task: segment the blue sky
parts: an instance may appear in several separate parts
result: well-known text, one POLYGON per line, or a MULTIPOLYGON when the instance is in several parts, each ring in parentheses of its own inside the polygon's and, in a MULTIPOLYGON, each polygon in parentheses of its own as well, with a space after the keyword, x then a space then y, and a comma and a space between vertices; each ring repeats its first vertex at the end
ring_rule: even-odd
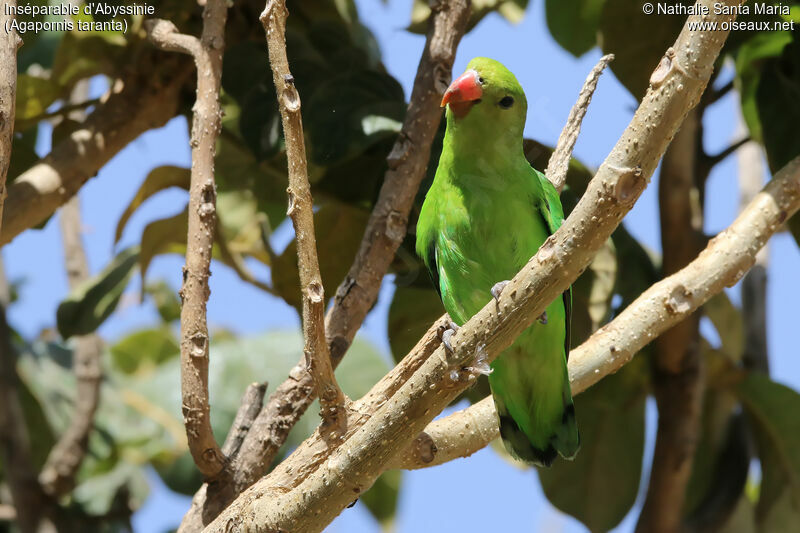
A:
MULTIPOLYGON (((579 523, 554 509, 543 497, 534 471, 518 469, 487 448, 470 458, 426 470, 405 473, 395 529, 397 533, 435 530, 442 533, 485 530, 585 531, 579 523)), ((533 2, 521 24, 512 26, 499 16, 490 15, 462 40, 453 73, 460 73, 471 58, 478 55, 496 58, 512 69, 525 89, 530 103, 526 135, 553 146, 586 75, 601 55, 597 49, 576 60, 550 38, 544 22, 544 2, 533 2)), ((116 221, 150 169, 166 164, 188 166, 190 162, 185 120, 177 118, 163 128, 145 134, 122 151, 81 190, 86 245, 92 272, 100 270, 114 256, 113 234, 116 221)), ((12 325, 27 337, 36 336, 42 328, 53 326, 56 307, 67 291, 58 226, 55 216, 43 230, 27 232, 2 249, 7 274, 11 280, 25 279, 20 301, 8 311, 12 325)), ((800 287, 794 279, 800 268, 800 252, 789 234, 782 233, 770 241, 768 332, 773 377, 796 389, 800 388, 800 370, 791 333, 796 326, 792 305, 800 299, 800 287)), ((216 265, 211 281, 210 324, 246 334, 299 325, 297 315, 288 305, 243 283, 227 267, 216 265)), ((409 95, 425 38, 405 32, 412 0, 357 0, 361 20, 375 32, 387 67, 409 95)), ((601 79, 575 150, 575 155, 593 169, 600 165, 628 123, 637 103, 608 71, 601 79)), ((708 182, 705 230, 712 234, 725 228, 734 218, 738 209, 737 163, 734 156, 716 167, 708 182)), ((137 532, 159 532, 176 525, 188 507, 190 499, 168 492, 154 474, 151 497, 133 519, 137 532)), ((159 322, 152 304, 138 302, 138 280, 136 276, 118 311, 99 331, 110 342, 132 330, 159 322)), ((711 107, 706 118, 705 144, 708 153, 716 153, 735 139, 737 97, 732 93, 711 107)), ((657 174, 625 221, 629 230, 648 247, 658 251, 657 174)), ((182 210, 186 196, 180 192, 166 192, 147 202, 131 219, 118 249, 137 242, 145 224, 182 210)), ((385 283, 379 303, 369 316, 362 333, 388 354, 385 323, 392 283, 385 283)), ((334 520, 329 532, 377 532, 381 529, 360 503, 334 520)), ((162 278, 178 288, 183 260, 177 256, 156 257, 147 276, 151 280, 162 278)), ((645 470, 650 458, 656 410, 648 406, 648 442, 645 455, 645 470)), ((274 237, 275 246, 284 247, 293 234, 288 226, 281 226, 274 237)), ((632 512, 617 530, 631 531, 636 521, 632 512)), ((712 339, 717 337, 707 322, 702 329, 712 339)), ((739 303, 738 286, 728 291, 735 302, 739 303)), ((93 83, 92 93, 103 92, 103 83, 93 83)), ((50 148, 44 140, 37 149, 44 155, 50 148)), ((731 77, 730 68, 722 77, 731 77)))

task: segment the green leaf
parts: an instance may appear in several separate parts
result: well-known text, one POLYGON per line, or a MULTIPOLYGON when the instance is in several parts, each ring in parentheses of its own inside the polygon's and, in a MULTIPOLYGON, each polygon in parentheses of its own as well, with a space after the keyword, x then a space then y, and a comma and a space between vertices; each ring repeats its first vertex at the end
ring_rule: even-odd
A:
POLYGON ((744 326, 741 311, 733 305, 725 291, 719 293, 703 305, 703 311, 711 321, 720 337, 722 344, 721 348, 725 355, 735 362, 741 361, 744 351, 744 326))
MULTIPOLYGON (((800 419, 797 415, 800 410, 800 394, 785 386, 774 382, 764 375, 751 373, 735 388, 750 421, 752 430, 755 435, 762 472, 760 495, 756 510, 757 520, 760 528, 776 522, 797 524, 800 519, 800 419)), ((769 528, 763 531, 781 531, 769 528)))
POLYGON ((385 529, 390 528, 395 516, 402 477, 402 470, 389 470, 380 475, 373 485, 360 497, 360 501, 366 505, 370 512, 381 525, 385 529))
MULTIPOLYGON (((321 275, 327 297, 333 296, 335 288, 347 274, 350 264, 358 249, 369 215, 365 211, 343 204, 331 204, 323 205, 314 215, 314 220, 321 275)), ((281 255, 275 258, 272 269, 273 287, 285 301, 299 310, 301 306, 301 292, 298 271, 296 243, 294 239, 286 248, 281 255)))
POLYGON ((736 57, 736 83, 740 96, 742 113, 752 138, 763 143, 762 128, 757 105, 756 96, 760 80, 760 76, 763 64, 771 59, 780 55, 786 45, 790 43, 792 39, 788 32, 772 32, 759 34, 740 47, 736 57))
MULTIPOLYGON (((302 357, 302 335, 297 331, 273 331, 256 337, 216 342, 212 334, 209 376, 209 392, 211 399, 211 421, 215 436, 221 443, 229 429, 238 408, 243 391, 255 380, 269 382, 267 397, 273 392, 302 357), (258 356, 269 353, 269 357, 258 356)), ((146 399, 150 405, 146 414, 160 418, 166 416, 182 431, 179 360, 170 358, 153 372, 139 379, 131 379, 130 384, 138 398, 146 399)), ((348 353, 336 371, 337 380, 345 393, 352 398, 359 398, 388 371, 388 364, 372 345, 357 337, 348 353)), ((202 481, 186 451, 183 459, 165 455, 164 461, 155 460, 155 466, 168 486, 187 494, 193 493, 202 481)), ((312 407, 293 428, 283 450, 294 448, 319 425, 318 407, 312 407)))
POLYGON ((116 307, 122 294, 126 287, 133 269, 139 259, 139 247, 131 247, 119 253, 103 271, 72 290, 70 294, 58 307, 56 316, 58 329, 63 338, 68 338, 74 335, 84 335, 94 331, 109 317, 116 307))
POLYGON ((188 191, 190 182, 190 169, 173 166, 162 166, 154 169, 150 172, 121 216, 116 227, 114 244, 118 243, 129 219, 136 210, 149 198, 159 192, 172 187, 178 187, 188 191))
POLYGON ((558 44, 578 58, 596 45, 599 20, 605 0, 547 0, 545 4, 547 25, 551 34, 558 44))
POLYGON ((26 74, 19 74, 17 78, 16 111, 15 120, 20 121, 33 119, 45 113, 47 109, 59 96, 60 88, 54 82, 47 78, 37 77, 26 74))
POLYGON ((775 173, 800 153, 800 141, 796 134, 796 126, 800 120, 800 38, 793 33, 793 41, 784 47, 780 56, 764 62, 756 92, 756 103, 761 124, 763 141, 771 170, 775 173))
POLYGON ((180 348, 176 339, 169 327, 163 326, 158 328, 138 330, 130 334, 119 341, 110 348, 112 361, 117 369, 126 374, 143 374, 151 371, 165 361, 178 356, 180 348))
POLYGON ((172 288, 163 280, 159 280, 158 282, 150 283, 145 286, 144 292, 152 297, 160 316, 165 323, 170 323, 179 319, 181 310, 181 305, 179 300, 172 288))
MULTIPOLYGON (((470 16, 467 27, 468 32, 477 25, 485 16, 494 11, 496 11, 505 18, 508 22, 515 23, 520 22, 524 15, 525 10, 529 2, 528 0, 472 0, 470 16)), ((409 32, 424 34, 427 30, 428 22, 431 12, 428 2, 424 0, 414 0, 411 15, 411 23, 407 29, 409 32)))
POLYGON ((51 79, 62 87, 70 87, 78 81, 99 74, 112 75, 122 62, 125 55, 125 39, 121 34, 114 32, 88 32, 77 31, 64 34, 56 51, 51 79))
POLYGON ((310 160, 317 165, 331 165, 362 153, 367 147, 386 136, 394 137, 398 130, 396 124, 402 121, 406 107, 402 86, 388 74, 364 69, 339 75, 322 84, 310 98, 305 107, 304 119, 310 143, 310 160))
MULTIPOLYGON (((737 398, 727 389, 714 387, 709 376, 709 384, 704 398, 699 440, 696 448, 690 481, 687 487, 684 508, 688 530, 697 531, 716 530, 728 517, 742 496, 749 470, 750 460, 748 428, 744 417, 738 408, 737 398)), ((706 357, 710 355, 730 364, 723 355, 717 353, 705 342, 704 349, 706 357)))
MULTIPOLYGON (((616 59, 609 66, 618 79, 633 95, 638 100, 643 97, 649 85, 650 75, 658 64, 667 48, 673 45, 686 20, 686 16, 660 15, 647 15, 643 13, 642 3, 629 0, 606 0, 600 19, 601 45, 604 54, 613 53, 616 59)), ((692 5, 694 2, 687 0, 678 0, 674 4, 692 5)))
POLYGON ((388 315, 388 334, 393 357, 397 363, 405 357, 431 325, 437 319, 445 312, 438 293, 430 286, 398 286, 395 291, 388 315))
POLYGON ((619 372, 606 378, 575 398, 575 409, 583 447, 572 462, 558 460, 550 469, 537 469, 545 495, 554 506, 584 523, 592 531, 606 531, 617 525, 634 505, 639 488, 644 442, 645 402, 646 395, 644 387, 646 365, 644 359, 638 357, 619 372))
POLYGON ((141 239, 141 251, 139 257, 140 272, 143 286, 152 259, 157 255, 169 253, 175 253, 184 254, 186 249, 186 243, 188 228, 188 206, 183 211, 171 217, 160 219, 150 223, 144 228, 141 239))
POLYGON ((149 492, 149 485, 142 468, 121 461, 111 471, 92 476, 76 486, 72 494, 75 502, 81 506, 85 512, 91 515, 100 516, 106 515, 116 504, 124 509, 138 509, 144 502, 149 492), (120 499, 125 500, 116 502, 120 499))
POLYGON ((607 321, 611 313, 611 302, 614 292, 618 266, 613 241, 609 238, 580 277, 573 283, 572 300, 571 346, 578 346, 607 321))
POLYGON ((614 309, 615 314, 619 313, 654 283, 659 279, 658 270, 650 254, 626 229, 622 223, 614 232, 612 236, 617 254, 618 271, 616 280, 615 293, 620 295, 622 299, 620 306, 614 309))

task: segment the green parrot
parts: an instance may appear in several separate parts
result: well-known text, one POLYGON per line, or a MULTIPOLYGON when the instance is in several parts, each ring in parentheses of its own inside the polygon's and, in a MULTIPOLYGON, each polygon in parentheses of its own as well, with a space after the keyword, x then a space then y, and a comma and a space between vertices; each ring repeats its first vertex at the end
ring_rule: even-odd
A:
MULTIPOLYGON (((452 83, 441 102, 446 108, 446 132, 435 178, 427 194, 418 220, 416 250, 423 260, 454 324, 443 336, 447 348, 453 332, 493 298, 497 299, 508 280, 516 274, 563 221, 563 211, 557 191, 544 175, 532 168, 523 153, 523 135, 527 106, 525 93, 514 75, 498 61, 479 57, 469 62, 466 72, 452 83)), ((538 466, 550 466, 558 454, 571 460, 580 446, 567 368, 570 337, 571 294, 569 290, 547 306, 545 313, 493 362, 490 369, 484 364, 499 417, 500 432, 506 448, 516 458, 538 466)))

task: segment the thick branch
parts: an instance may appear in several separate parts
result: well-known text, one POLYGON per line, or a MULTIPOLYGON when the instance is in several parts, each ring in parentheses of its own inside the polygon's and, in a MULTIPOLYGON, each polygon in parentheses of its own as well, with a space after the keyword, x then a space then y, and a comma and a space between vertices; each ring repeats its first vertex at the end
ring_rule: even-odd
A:
MULTIPOLYGON (((699 434, 703 392, 702 365, 699 349, 699 314, 694 314, 660 336, 655 342, 654 387, 659 412, 656 445, 646 498, 637 527, 639 531, 677 531, 681 522, 685 491, 688 483, 699 434)), ((659 185, 661 236, 663 255, 662 270, 665 275, 673 274, 688 264, 701 251, 702 209, 700 205, 696 172, 698 157, 699 112, 696 108, 689 115, 664 156, 659 185)))
POLYGON ((169 50, 177 50, 192 55, 197 69, 197 87, 191 135, 192 156, 186 261, 183 273, 181 320, 181 377, 182 407, 189 448, 195 463, 202 474, 209 479, 217 476, 224 468, 225 458, 214 437, 211 425, 208 391, 209 339, 207 323, 206 306, 210 293, 208 282, 212 249, 216 227, 216 192, 214 168, 215 143, 220 130, 220 110, 219 99, 227 8, 225 0, 207 0, 203 12, 203 28, 201 38, 178 34, 176 28, 168 22, 157 20, 148 25, 149 36, 155 44, 169 50))
POLYGON ((3 226, 0 235, 0 245, 8 243, 21 232, 42 222, 77 192, 89 178, 95 176, 101 167, 132 141, 149 129, 163 126, 177 111, 180 89, 189 72, 185 61, 166 58, 161 53, 143 53, 140 63, 114 84, 111 92, 89 117, 83 126, 53 148, 50 154, 18 177, 8 189, 8 205, 3 214, 3 226), (152 64, 160 65, 158 69, 153 69, 152 64))
POLYGON ((600 76, 605 68, 614 58, 614 54, 608 54, 602 57, 587 77, 576 101, 571 110, 566 123, 560 135, 554 151, 549 160, 545 175, 560 194, 565 184, 570 161, 574 147, 580 132, 582 121, 587 111, 600 76))
MULTIPOLYGON (((631 360, 635 354, 655 338, 683 320, 725 287, 734 285, 745 270, 755 262, 772 234, 780 228, 781 222, 800 208, 800 159, 796 159, 777 174, 773 181, 749 203, 732 225, 709 243, 705 250, 686 267, 650 288, 626 308, 621 315, 595 333, 583 344, 571 352, 569 367, 573 395, 579 394, 606 376, 617 371, 631 360)), ((493 399, 489 397, 465 409, 433 422, 406 448, 389 463, 388 468, 416 469, 440 464, 475 453, 499 436, 493 399)))
POLYGON ((314 390, 320 401, 320 414, 325 425, 336 428, 342 423, 345 398, 336 380, 325 334, 324 311, 325 301, 317 254, 313 214, 313 203, 308 178, 300 99, 289 68, 286 50, 285 30, 288 13, 284 0, 270 0, 260 17, 267 36, 270 63, 281 115, 287 152, 289 185, 288 189, 289 205, 287 214, 291 217, 296 234, 299 276, 302 293, 302 308, 305 364, 314 383, 314 390))
MULTIPOLYGON (((589 185, 582 199, 559 230, 545 242, 538 252, 504 290, 498 302, 492 301, 474 316, 452 337, 453 353, 440 346, 401 387, 317 467, 308 469, 293 460, 319 439, 316 433, 272 473, 246 491, 208 527, 208 531, 224 531, 227 524, 245 517, 244 527, 277 530, 319 531, 360 493, 370 487, 392 457, 408 445, 441 410, 472 382, 470 372, 461 372, 479 353, 492 360, 516 338, 586 267, 641 193, 667 145, 690 108, 695 105, 711 74, 714 62, 726 37, 726 32, 690 32, 685 27, 674 48, 669 50, 651 78, 651 88, 626 131, 589 185), (295 474, 288 485, 283 482, 289 469, 295 474)), ((731 20, 732 16, 708 16, 719 23, 731 20)), ((358 401, 353 409, 360 412, 358 401)))
POLYGON ((0 304, 0 458, 4 467, 5 479, 8 483, 14 505, 17 511, 17 523, 22 533, 31 533, 36 532, 41 519, 42 511, 45 506, 46 498, 37 480, 36 472, 30 453, 30 440, 18 394, 18 376, 16 366, 16 355, 11 343, 10 332, 5 316, 5 306, 0 304))
MULTIPOLYGON (((102 342, 97 335, 91 334, 77 338, 73 353, 73 369, 76 379, 75 409, 69 426, 50 452, 39 476, 39 481, 46 493, 57 498, 69 492, 74 486, 76 474, 87 452, 89 434, 93 426, 94 417, 99 401, 102 372, 101 362, 102 342)), ((65 261, 70 289, 74 288, 89 277, 88 263, 81 239, 80 203, 77 194, 63 206, 60 215, 65 261)))
POLYGON ((0 34, 0 224, 2 223, 4 206, 7 193, 6 180, 12 152, 14 122, 15 118, 15 106, 17 71, 17 50, 22 41, 16 31, 6 32, 5 30, 7 21, 15 19, 13 15, 7 15, 6 10, 16 8, 16 0, 11 0, 5 3, 5 7, 0 15, 0 24, 4 30, 0 34))
MULTIPOLYGON (((9 328, 6 321, 5 308, 7 301, 1 301, 0 306, 0 455, 15 508, 17 524, 23 533, 36 531, 40 518, 40 511, 45 498, 36 478, 36 471, 31 460, 29 437, 17 389, 16 355, 13 350, 9 328)), ((6 32, 6 23, 15 17, 6 14, 6 8, 0 11, 0 62, 0 219, 1 223, 6 191, 6 179, 12 153, 13 131, 14 126, 17 70, 17 50, 21 41, 16 31, 6 32)), ((16 1, 12 0, 5 5, 15 7, 16 1)))

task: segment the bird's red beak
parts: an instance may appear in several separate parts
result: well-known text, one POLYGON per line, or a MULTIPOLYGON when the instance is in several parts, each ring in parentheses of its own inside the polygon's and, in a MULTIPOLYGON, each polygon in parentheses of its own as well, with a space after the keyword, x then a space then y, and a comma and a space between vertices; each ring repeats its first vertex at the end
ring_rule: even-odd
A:
POLYGON ((445 93, 441 102, 441 108, 451 103, 451 109, 453 104, 462 104, 475 101, 481 98, 482 94, 482 88, 479 79, 478 73, 474 70, 470 69, 453 81, 445 93))

